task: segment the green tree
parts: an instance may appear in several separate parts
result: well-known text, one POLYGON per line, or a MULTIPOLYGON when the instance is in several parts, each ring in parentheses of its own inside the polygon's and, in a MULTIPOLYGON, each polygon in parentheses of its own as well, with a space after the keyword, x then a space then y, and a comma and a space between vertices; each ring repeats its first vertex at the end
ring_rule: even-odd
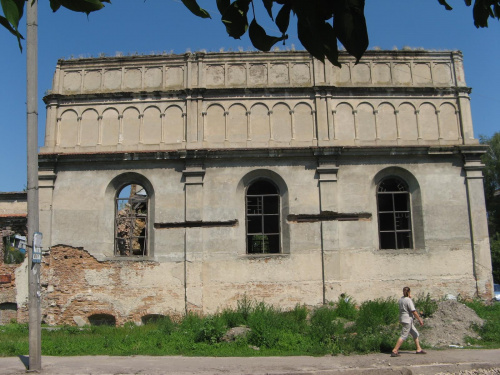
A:
MULTIPOLYGON (((367 49, 369 40, 364 13, 365 0, 261 0, 268 16, 255 13, 254 0, 215 0, 223 22, 229 36, 238 39, 247 32, 254 47, 263 51, 269 51, 275 44, 288 38, 287 32, 291 16, 296 15, 298 37, 304 48, 316 58, 322 61, 328 59, 332 64, 340 66, 338 59, 338 41, 344 46, 347 52, 359 60, 367 49), (282 34, 275 36, 268 34, 258 21, 269 16, 282 34)), ((0 24, 18 38, 20 49, 23 36, 19 33, 18 26, 23 15, 25 3, 39 0, 0 0, 3 12, 0 16, 0 24)), ((500 18, 500 0, 474 0, 473 13, 475 27, 487 27, 489 18, 500 18)), ((76 12, 90 13, 101 9, 111 0, 49 0, 51 8, 55 13, 61 6, 76 12)), ((211 18, 210 14, 198 5, 197 0, 182 0, 183 4, 195 15, 204 18, 211 18)), ((452 9, 446 0, 436 0, 448 10, 452 9)), ((464 0, 467 6, 472 6, 472 0, 464 0)))
POLYGON ((480 143, 489 145, 487 153, 483 156, 482 160, 485 165, 484 173, 484 183, 486 206, 488 217, 488 227, 489 229, 493 268, 493 274, 495 282, 500 284, 500 132, 497 132, 491 137, 480 136, 480 143))
POLYGON ((500 282, 500 234, 498 231, 495 235, 490 238, 491 254, 492 259, 493 277, 495 283, 499 284, 500 282))
POLYGON ((491 137, 480 136, 480 144, 486 144, 489 146, 486 154, 483 155, 482 160, 485 165, 483 172, 484 176, 484 184, 486 205, 488 216, 488 225, 491 237, 493 237, 495 233, 500 233, 500 132, 497 132, 491 137))

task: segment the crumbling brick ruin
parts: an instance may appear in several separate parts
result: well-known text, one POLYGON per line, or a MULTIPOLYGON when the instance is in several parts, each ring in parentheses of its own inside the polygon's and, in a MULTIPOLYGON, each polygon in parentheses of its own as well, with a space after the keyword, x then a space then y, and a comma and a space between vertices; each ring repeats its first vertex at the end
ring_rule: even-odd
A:
POLYGON ((90 324, 89 318, 94 315, 105 314, 115 317, 116 323, 120 325, 128 321, 140 324, 143 317, 153 314, 169 315, 174 316, 180 313, 168 307, 168 300, 176 300, 183 297, 178 294, 171 294, 160 284, 146 286, 143 281, 154 274, 161 272, 161 265, 156 261, 130 262, 111 261, 99 262, 85 250, 62 245, 58 245, 52 248, 50 252, 43 257, 42 272, 42 308, 43 314, 42 319, 46 324, 59 325, 90 324))
POLYGON ((17 253, 15 258, 11 251, 11 241, 14 235, 26 236, 26 192, 10 192, 8 193, 0 193, 0 325, 9 323, 12 321, 25 321, 27 318, 27 307, 24 303, 24 299, 20 298, 23 293, 17 289, 25 286, 24 282, 17 282, 16 275, 24 276, 25 272, 22 272, 27 265, 19 264, 22 260, 22 253, 14 249, 17 253))

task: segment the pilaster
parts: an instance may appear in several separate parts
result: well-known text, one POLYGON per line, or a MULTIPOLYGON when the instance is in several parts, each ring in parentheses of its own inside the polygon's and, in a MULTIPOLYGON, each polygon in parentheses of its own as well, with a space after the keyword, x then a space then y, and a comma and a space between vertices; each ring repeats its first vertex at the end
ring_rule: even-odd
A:
POLYGON ((52 151, 56 145, 56 138, 57 134, 56 130, 57 124, 57 102, 54 100, 46 105, 46 119, 45 136, 44 147, 42 148, 48 149, 52 151))
MULTIPOLYGON (((328 280, 334 279, 336 275, 332 275, 332 268, 335 268, 335 264, 338 264, 338 259, 332 251, 339 248, 339 234, 338 236, 339 227, 337 219, 332 221, 321 221, 321 246, 323 298, 323 304, 329 300, 333 300, 334 296, 331 295, 331 289, 327 288, 328 280)), ((326 212, 338 212, 338 188, 337 179, 338 169, 337 160, 328 160, 320 161, 316 171, 319 178, 320 212, 322 215, 326 212)))
POLYGON ((490 248, 484 192, 482 169, 485 168, 481 161, 481 154, 477 153, 464 153, 464 167, 470 228, 471 242, 474 272, 478 297, 488 299, 493 298, 493 289, 492 268, 490 248))
POLYGON ((38 176, 39 184, 39 229, 43 236, 43 242, 44 248, 49 248, 53 245, 51 240, 52 228, 52 214, 53 194, 55 182, 57 176, 53 167, 47 168, 39 168, 38 176))
POLYGON ((457 96, 457 100, 459 108, 462 138, 465 145, 472 144, 477 144, 479 143, 477 139, 474 139, 472 120, 471 110, 470 105, 470 99, 469 95, 463 92, 459 92, 457 96))
POLYGON ((337 178, 338 168, 336 160, 330 160, 328 161, 320 161, 318 164, 317 171, 319 178, 320 207, 321 212, 325 211, 338 212, 338 193, 337 178))
POLYGON ((325 92, 316 92, 315 99, 316 114, 313 118, 315 121, 315 126, 317 130, 317 145, 321 146, 329 144, 329 134, 328 113, 327 115, 328 110, 326 94, 325 92))
MULTIPOLYGON (((194 312, 203 310, 203 282, 202 267, 203 245, 203 227, 186 227, 185 232, 185 295, 186 311, 192 311, 194 312)), ((201 222, 203 219, 203 182, 205 171, 203 164, 194 164, 186 163, 185 169, 182 171, 185 187, 185 222, 201 222)))

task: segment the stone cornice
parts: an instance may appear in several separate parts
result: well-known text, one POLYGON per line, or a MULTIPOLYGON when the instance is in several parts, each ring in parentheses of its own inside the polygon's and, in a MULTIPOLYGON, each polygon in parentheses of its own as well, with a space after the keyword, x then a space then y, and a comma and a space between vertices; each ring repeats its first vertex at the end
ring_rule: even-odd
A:
POLYGON ((43 98, 45 105, 58 104, 80 104, 88 106, 89 102, 102 100, 116 102, 142 101, 146 99, 155 100, 177 100, 186 101, 191 95, 199 99, 219 97, 241 98, 242 97, 262 99, 263 95, 270 100, 274 95, 278 98, 283 98, 283 94, 295 94, 301 97, 314 95, 327 96, 334 98, 371 97, 375 94, 379 97, 416 96, 455 96, 461 94, 470 94, 472 90, 470 87, 438 87, 434 86, 418 87, 412 86, 408 87, 392 86, 347 87, 323 85, 308 87, 277 87, 227 88, 203 88, 168 90, 162 91, 158 90, 133 92, 129 91, 115 92, 100 92, 85 94, 74 94, 70 95, 54 94, 47 95, 43 98))
POLYGON ((24 192, 0 192, 0 201, 27 201, 27 192, 23 191, 24 192))
MULTIPOLYGON (((303 51, 283 51, 263 52, 257 51, 235 52, 207 52, 199 51, 194 53, 174 54, 140 55, 95 57, 71 59, 59 59, 58 64, 63 67, 80 66, 87 64, 94 65, 99 62, 107 66, 114 64, 121 65, 128 62, 135 62, 140 63, 154 61, 155 63, 160 62, 198 60, 202 59, 207 60, 225 58, 225 59, 232 58, 238 61, 241 57, 265 60, 275 57, 280 58, 296 58, 311 59, 310 53, 303 51)), ((382 57, 393 60, 395 59, 416 58, 422 57, 436 59, 440 58, 445 59, 449 59, 451 54, 462 57, 462 52, 457 50, 453 51, 401 50, 369 50, 365 52, 361 61, 375 57, 382 57)), ((343 62, 356 60, 345 51, 339 51, 339 61, 343 62)))
POLYGON ((184 162, 188 160, 225 159, 271 158, 275 159, 284 158, 318 158, 337 156, 356 156, 360 157, 387 156, 399 157, 404 156, 423 156, 438 157, 454 155, 464 155, 469 154, 480 155, 486 152, 488 146, 482 145, 466 145, 462 146, 394 146, 350 147, 318 147, 296 148, 262 148, 240 149, 201 149, 191 150, 187 149, 168 151, 109 152, 77 153, 39 153, 39 163, 41 168, 49 164, 65 163, 96 163, 139 162, 144 161, 160 163, 167 160, 176 160, 184 162))

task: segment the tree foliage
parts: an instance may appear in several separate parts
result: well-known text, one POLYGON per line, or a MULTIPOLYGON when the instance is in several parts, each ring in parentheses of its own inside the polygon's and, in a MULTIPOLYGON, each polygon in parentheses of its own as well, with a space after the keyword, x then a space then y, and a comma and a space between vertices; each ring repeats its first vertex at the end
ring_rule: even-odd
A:
POLYGON ((484 173, 484 181, 486 205, 488 216, 488 224, 491 238, 497 231, 500 235, 500 132, 497 132, 491 137, 480 136, 480 142, 489 146, 487 153, 483 156, 482 161, 485 165, 484 173))
MULTIPOLYGON (((26 3, 31 4, 39 0, 0 0, 4 16, 0 15, 0 24, 17 38, 19 45, 19 47, 22 51, 21 39, 24 39, 20 33, 18 28, 20 20, 21 20, 24 12, 24 7, 26 3)), ((94 11, 100 10, 104 7, 104 3, 110 3, 110 0, 49 0, 51 9, 56 12, 61 6, 75 12, 80 12, 88 14, 94 11)))
MULTIPOLYGON (((269 51, 275 44, 288 38, 287 32, 292 14, 296 16, 298 37, 304 48, 316 58, 322 61, 326 59, 336 66, 340 66, 338 59, 338 41, 342 44, 347 52, 359 60, 367 49, 369 40, 364 13, 365 0, 220 0, 215 0, 221 19, 229 36, 238 39, 247 32, 254 47, 262 51, 269 51), (261 26, 262 18, 269 16, 282 35, 268 35, 265 29, 261 26), (258 1, 262 1, 267 15, 256 14, 254 4, 258 1)), ((0 0, 3 13, 0 17, 0 24, 18 39, 19 48, 22 49, 21 41, 23 37, 20 33, 18 27, 24 12, 24 6, 39 0, 0 0)), ((500 0, 474 0, 473 11, 474 23, 476 27, 487 27, 489 18, 500 18, 500 0)), ((55 12, 61 7, 77 12, 90 13, 101 9, 111 0, 49 0, 51 9, 55 12)), ((202 18, 211 18, 209 12, 199 6, 196 0, 182 0, 183 4, 195 15, 202 18)), ((453 9, 445 0, 436 0, 448 10, 453 9)), ((464 0, 467 6, 472 6, 472 0, 464 0)))
POLYGON ((491 253, 492 263, 492 268, 493 278, 495 283, 500 284, 500 232, 497 232, 495 235, 490 238, 491 253))
POLYGON ((500 132, 496 132, 492 137, 487 137, 481 136, 479 141, 483 144, 489 144, 488 152, 483 156, 482 160, 485 165, 484 173, 484 187, 485 191, 486 207, 488 215, 488 225, 489 229, 494 279, 496 283, 500 283, 500 132))

